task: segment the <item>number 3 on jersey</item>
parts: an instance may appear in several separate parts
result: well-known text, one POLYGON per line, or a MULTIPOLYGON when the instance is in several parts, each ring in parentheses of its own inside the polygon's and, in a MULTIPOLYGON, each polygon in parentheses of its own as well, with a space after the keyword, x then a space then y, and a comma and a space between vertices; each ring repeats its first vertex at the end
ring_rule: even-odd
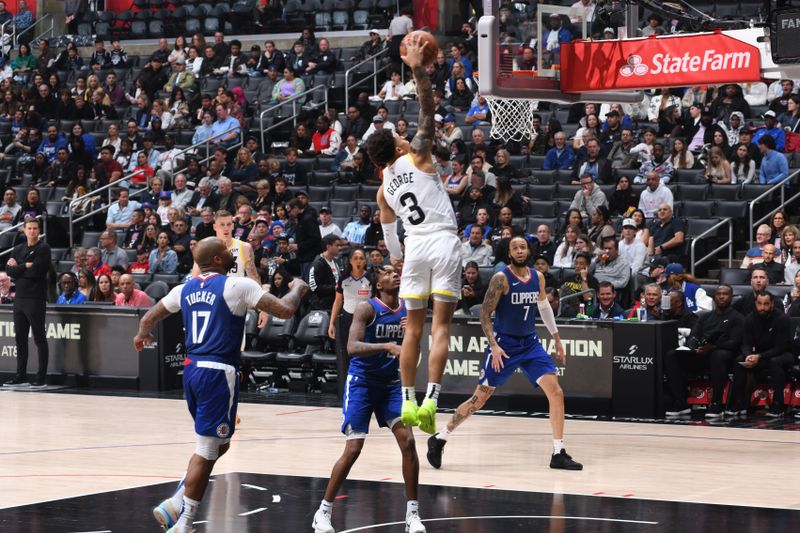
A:
POLYGON ((195 345, 202 344, 206 331, 211 313, 210 311, 192 311, 192 343, 195 345), (198 328, 198 321, 200 323, 198 328))
POLYGON ((407 221, 412 225, 417 225, 421 223, 425 220, 425 214, 419 206, 416 196, 412 192, 407 192, 398 198, 401 205, 407 208, 412 212, 407 221))

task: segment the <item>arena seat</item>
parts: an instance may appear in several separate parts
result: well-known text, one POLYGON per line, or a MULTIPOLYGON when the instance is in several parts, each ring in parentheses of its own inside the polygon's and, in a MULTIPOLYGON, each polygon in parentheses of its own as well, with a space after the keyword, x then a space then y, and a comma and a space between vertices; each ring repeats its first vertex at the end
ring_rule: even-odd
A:
POLYGON ((750 276, 750 270, 737 268, 722 268, 720 271, 720 284, 739 285, 749 284, 750 276))
POLYGON ((313 353, 318 352, 328 339, 327 332, 329 317, 327 311, 313 310, 302 318, 294 335, 295 347, 301 347, 302 351, 297 350, 281 351, 277 353, 276 361, 282 369, 282 373, 288 378, 288 389, 293 390, 308 391, 312 385, 313 369, 311 365, 313 353))
POLYGON ((166 282, 160 280, 151 282, 144 290, 145 293, 157 302, 159 301, 169 293, 169 287, 166 282))

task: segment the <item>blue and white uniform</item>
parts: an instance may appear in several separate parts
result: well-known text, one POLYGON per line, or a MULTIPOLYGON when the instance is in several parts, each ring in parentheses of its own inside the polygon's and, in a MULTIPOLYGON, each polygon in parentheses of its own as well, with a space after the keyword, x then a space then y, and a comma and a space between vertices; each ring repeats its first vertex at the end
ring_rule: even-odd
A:
POLYGON ((507 279, 510 291, 499 299, 495 312, 493 327, 497 343, 510 358, 502 360, 505 366, 496 373, 492 367, 491 348, 487 347, 485 363, 479 377, 479 384, 497 388, 504 384, 519 367, 534 386, 538 385, 538 381, 543 375, 557 372, 556 367, 552 359, 543 348, 536 332, 535 326, 540 288, 537 272, 528 268, 530 278, 526 282, 521 280, 513 272, 509 266, 502 270, 507 279))
POLYGON ((195 432, 201 436, 229 439, 234 434, 238 396, 240 353, 246 313, 249 308, 255 307, 265 292, 255 281, 245 277, 232 278, 219 274, 211 273, 198 276, 174 288, 162 301, 167 310, 173 313, 182 311, 187 351, 183 376, 184 394, 190 412, 195 422, 195 432))
MULTIPOLYGON (((374 413, 380 427, 392 427, 400 420, 402 400, 398 359, 387 352, 382 352, 376 355, 363 357, 353 357, 349 367, 344 396, 342 432, 350 438, 363 438, 368 433, 370 417, 374 413)), ((403 336, 401 321, 406 315, 405 303, 401 299, 397 309, 391 309, 378 298, 371 298, 368 302, 373 307, 374 319, 365 327, 364 343, 401 343, 403 336)))

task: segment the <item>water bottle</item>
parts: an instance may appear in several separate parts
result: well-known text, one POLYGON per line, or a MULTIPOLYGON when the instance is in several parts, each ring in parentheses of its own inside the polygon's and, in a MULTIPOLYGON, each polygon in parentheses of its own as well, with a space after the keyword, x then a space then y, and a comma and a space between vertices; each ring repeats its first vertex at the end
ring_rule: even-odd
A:
POLYGON ((585 311, 585 305, 586 304, 583 303, 579 304, 579 311, 577 317, 577 318, 581 319, 586 318, 585 311))

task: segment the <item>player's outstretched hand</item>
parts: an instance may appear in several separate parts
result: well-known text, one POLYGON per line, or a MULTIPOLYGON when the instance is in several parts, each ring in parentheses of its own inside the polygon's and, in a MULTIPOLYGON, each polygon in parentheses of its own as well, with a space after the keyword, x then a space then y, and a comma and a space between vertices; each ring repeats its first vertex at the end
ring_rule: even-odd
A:
POLYGON ((422 37, 418 34, 412 34, 404 40, 406 50, 406 54, 401 56, 401 58, 406 65, 413 69, 414 68, 422 66, 423 56, 423 49, 427 46, 427 42, 422 40, 422 37))
POLYGON ((564 348, 562 343, 560 339, 555 341, 556 357, 559 363, 566 367, 566 357, 564 348))
POLYGON ((495 344, 495 345, 491 347, 492 361, 492 367, 495 372, 500 372, 500 370, 504 368, 504 364, 503 359, 508 359, 509 357, 503 349, 499 345, 495 344))
POLYGON ((153 336, 149 334, 147 335, 138 335, 134 337, 134 344, 136 351, 141 352, 145 346, 151 346, 154 342, 153 336))

